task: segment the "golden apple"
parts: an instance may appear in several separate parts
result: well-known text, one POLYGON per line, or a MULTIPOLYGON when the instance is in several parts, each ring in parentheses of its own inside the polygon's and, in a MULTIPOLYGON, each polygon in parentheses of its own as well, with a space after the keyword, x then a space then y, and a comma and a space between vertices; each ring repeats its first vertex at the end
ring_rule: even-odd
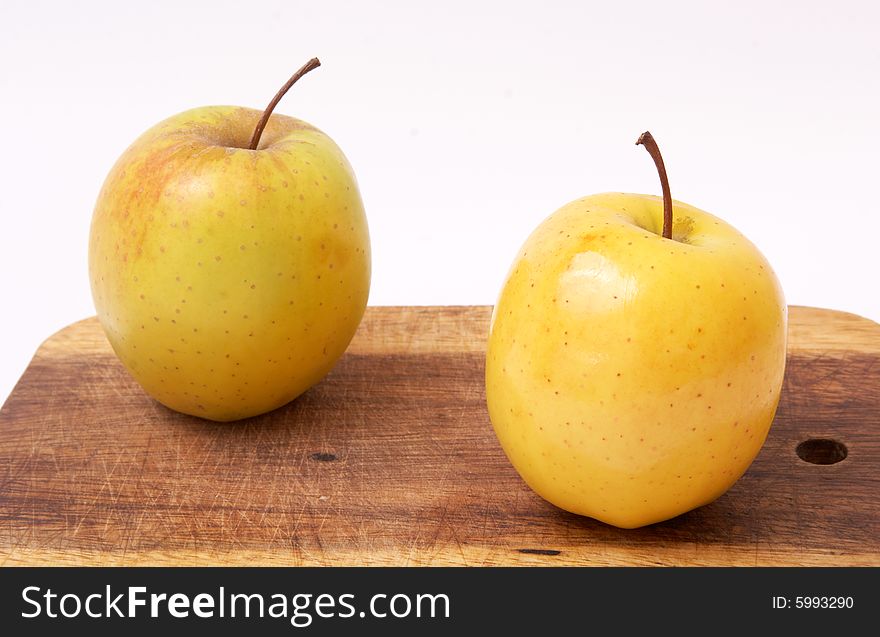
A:
POLYGON ((354 174, 342 152, 328 136, 304 121, 269 113, 296 75, 265 112, 230 106, 196 108, 169 118, 147 131, 124 152, 109 174, 97 200, 91 228, 89 254, 91 286, 98 315, 112 347, 129 371, 150 395, 175 410, 222 422, 257 415, 289 402, 323 377, 346 349, 363 315, 370 285, 370 249, 367 224, 354 174))
POLYGON ((680 202, 671 203, 661 159, 659 165, 672 222, 670 239, 663 237, 664 201, 654 196, 614 193, 600 194, 572 201, 544 221, 527 240, 514 262, 493 313, 487 352, 486 383, 489 414, 503 449, 526 483, 545 499, 566 510, 630 529, 667 519, 717 499, 744 473, 764 443, 778 403, 784 373, 787 313, 782 291, 771 267, 755 246, 731 226, 706 212, 680 202))

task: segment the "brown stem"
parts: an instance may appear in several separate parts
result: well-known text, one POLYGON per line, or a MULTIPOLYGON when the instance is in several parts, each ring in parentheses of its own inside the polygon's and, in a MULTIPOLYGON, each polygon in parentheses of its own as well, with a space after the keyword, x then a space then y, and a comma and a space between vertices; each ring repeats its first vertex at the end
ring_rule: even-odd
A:
POLYGON ((299 70, 295 72, 274 97, 266 108, 255 129, 249 145, 249 150, 256 150, 258 146, 261 136, 271 114, 278 103, 286 93, 302 76, 320 66, 321 64, 318 58, 313 58, 303 65, 299 70))
POLYGON ((663 159, 657 144, 650 132, 646 131, 640 135, 635 145, 643 145, 651 156, 659 174, 663 196, 663 212, 664 210, 662 236, 668 239, 672 239, 672 223, 673 219, 672 212, 672 200, 666 171, 663 159))

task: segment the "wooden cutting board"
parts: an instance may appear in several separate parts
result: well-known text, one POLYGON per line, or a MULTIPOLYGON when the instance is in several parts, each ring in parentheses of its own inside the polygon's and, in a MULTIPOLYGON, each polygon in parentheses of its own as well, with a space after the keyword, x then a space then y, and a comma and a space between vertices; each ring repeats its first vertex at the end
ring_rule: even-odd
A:
MULTIPOLYGON (((371 307, 350 349, 328 378, 291 404, 270 414, 235 424, 217 424, 174 413, 148 398, 118 363, 94 318, 74 324, 45 341, 0 413, 0 562, 5 564, 246 565, 495 565, 540 564, 880 565, 880 326, 851 314, 792 306, 789 360, 780 408, 765 447, 746 475, 717 502, 670 521, 639 530, 624 531, 556 509, 529 490, 508 463, 493 434, 485 406, 483 353, 490 311, 487 307, 371 307), (797 457, 798 443, 823 437, 844 444, 849 455, 837 464, 811 464, 797 457)), ((816 447, 802 454, 828 461, 840 448, 811 442, 816 447)))

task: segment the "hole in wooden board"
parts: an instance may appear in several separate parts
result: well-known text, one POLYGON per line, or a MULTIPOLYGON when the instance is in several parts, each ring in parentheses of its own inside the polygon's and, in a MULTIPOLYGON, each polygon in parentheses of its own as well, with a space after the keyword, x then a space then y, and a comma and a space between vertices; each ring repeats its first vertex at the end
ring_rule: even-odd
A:
POLYGON ((833 439, 815 438, 806 440, 798 444, 796 451, 799 458, 804 461, 812 464, 823 465, 828 465, 837 463, 843 460, 847 457, 848 453, 847 447, 842 443, 833 439))

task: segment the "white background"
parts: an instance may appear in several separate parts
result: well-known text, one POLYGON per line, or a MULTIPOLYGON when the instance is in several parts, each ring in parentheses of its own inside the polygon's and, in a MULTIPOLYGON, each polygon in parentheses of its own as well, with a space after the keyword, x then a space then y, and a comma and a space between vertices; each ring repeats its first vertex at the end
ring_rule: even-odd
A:
POLYGON ((640 132, 650 128, 664 151, 674 196, 725 218, 752 239, 773 263, 790 303, 834 307, 880 320, 877 181, 880 176, 880 4, 871 1, 595 2, 426 2, 254 1, 48 2, 3 0, 0 6, 0 185, 2 301, 0 400, 5 398, 41 341, 59 328, 93 313, 87 277, 87 238, 92 206, 104 178, 116 158, 139 133, 173 113, 204 104, 232 104, 262 108, 293 70, 315 54, 325 64, 295 87, 277 109, 315 124, 337 140, 356 170, 370 222, 374 261, 371 304, 492 304, 518 246, 544 217, 572 198, 609 190, 660 193, 651 158, 633 143, 640 132))

